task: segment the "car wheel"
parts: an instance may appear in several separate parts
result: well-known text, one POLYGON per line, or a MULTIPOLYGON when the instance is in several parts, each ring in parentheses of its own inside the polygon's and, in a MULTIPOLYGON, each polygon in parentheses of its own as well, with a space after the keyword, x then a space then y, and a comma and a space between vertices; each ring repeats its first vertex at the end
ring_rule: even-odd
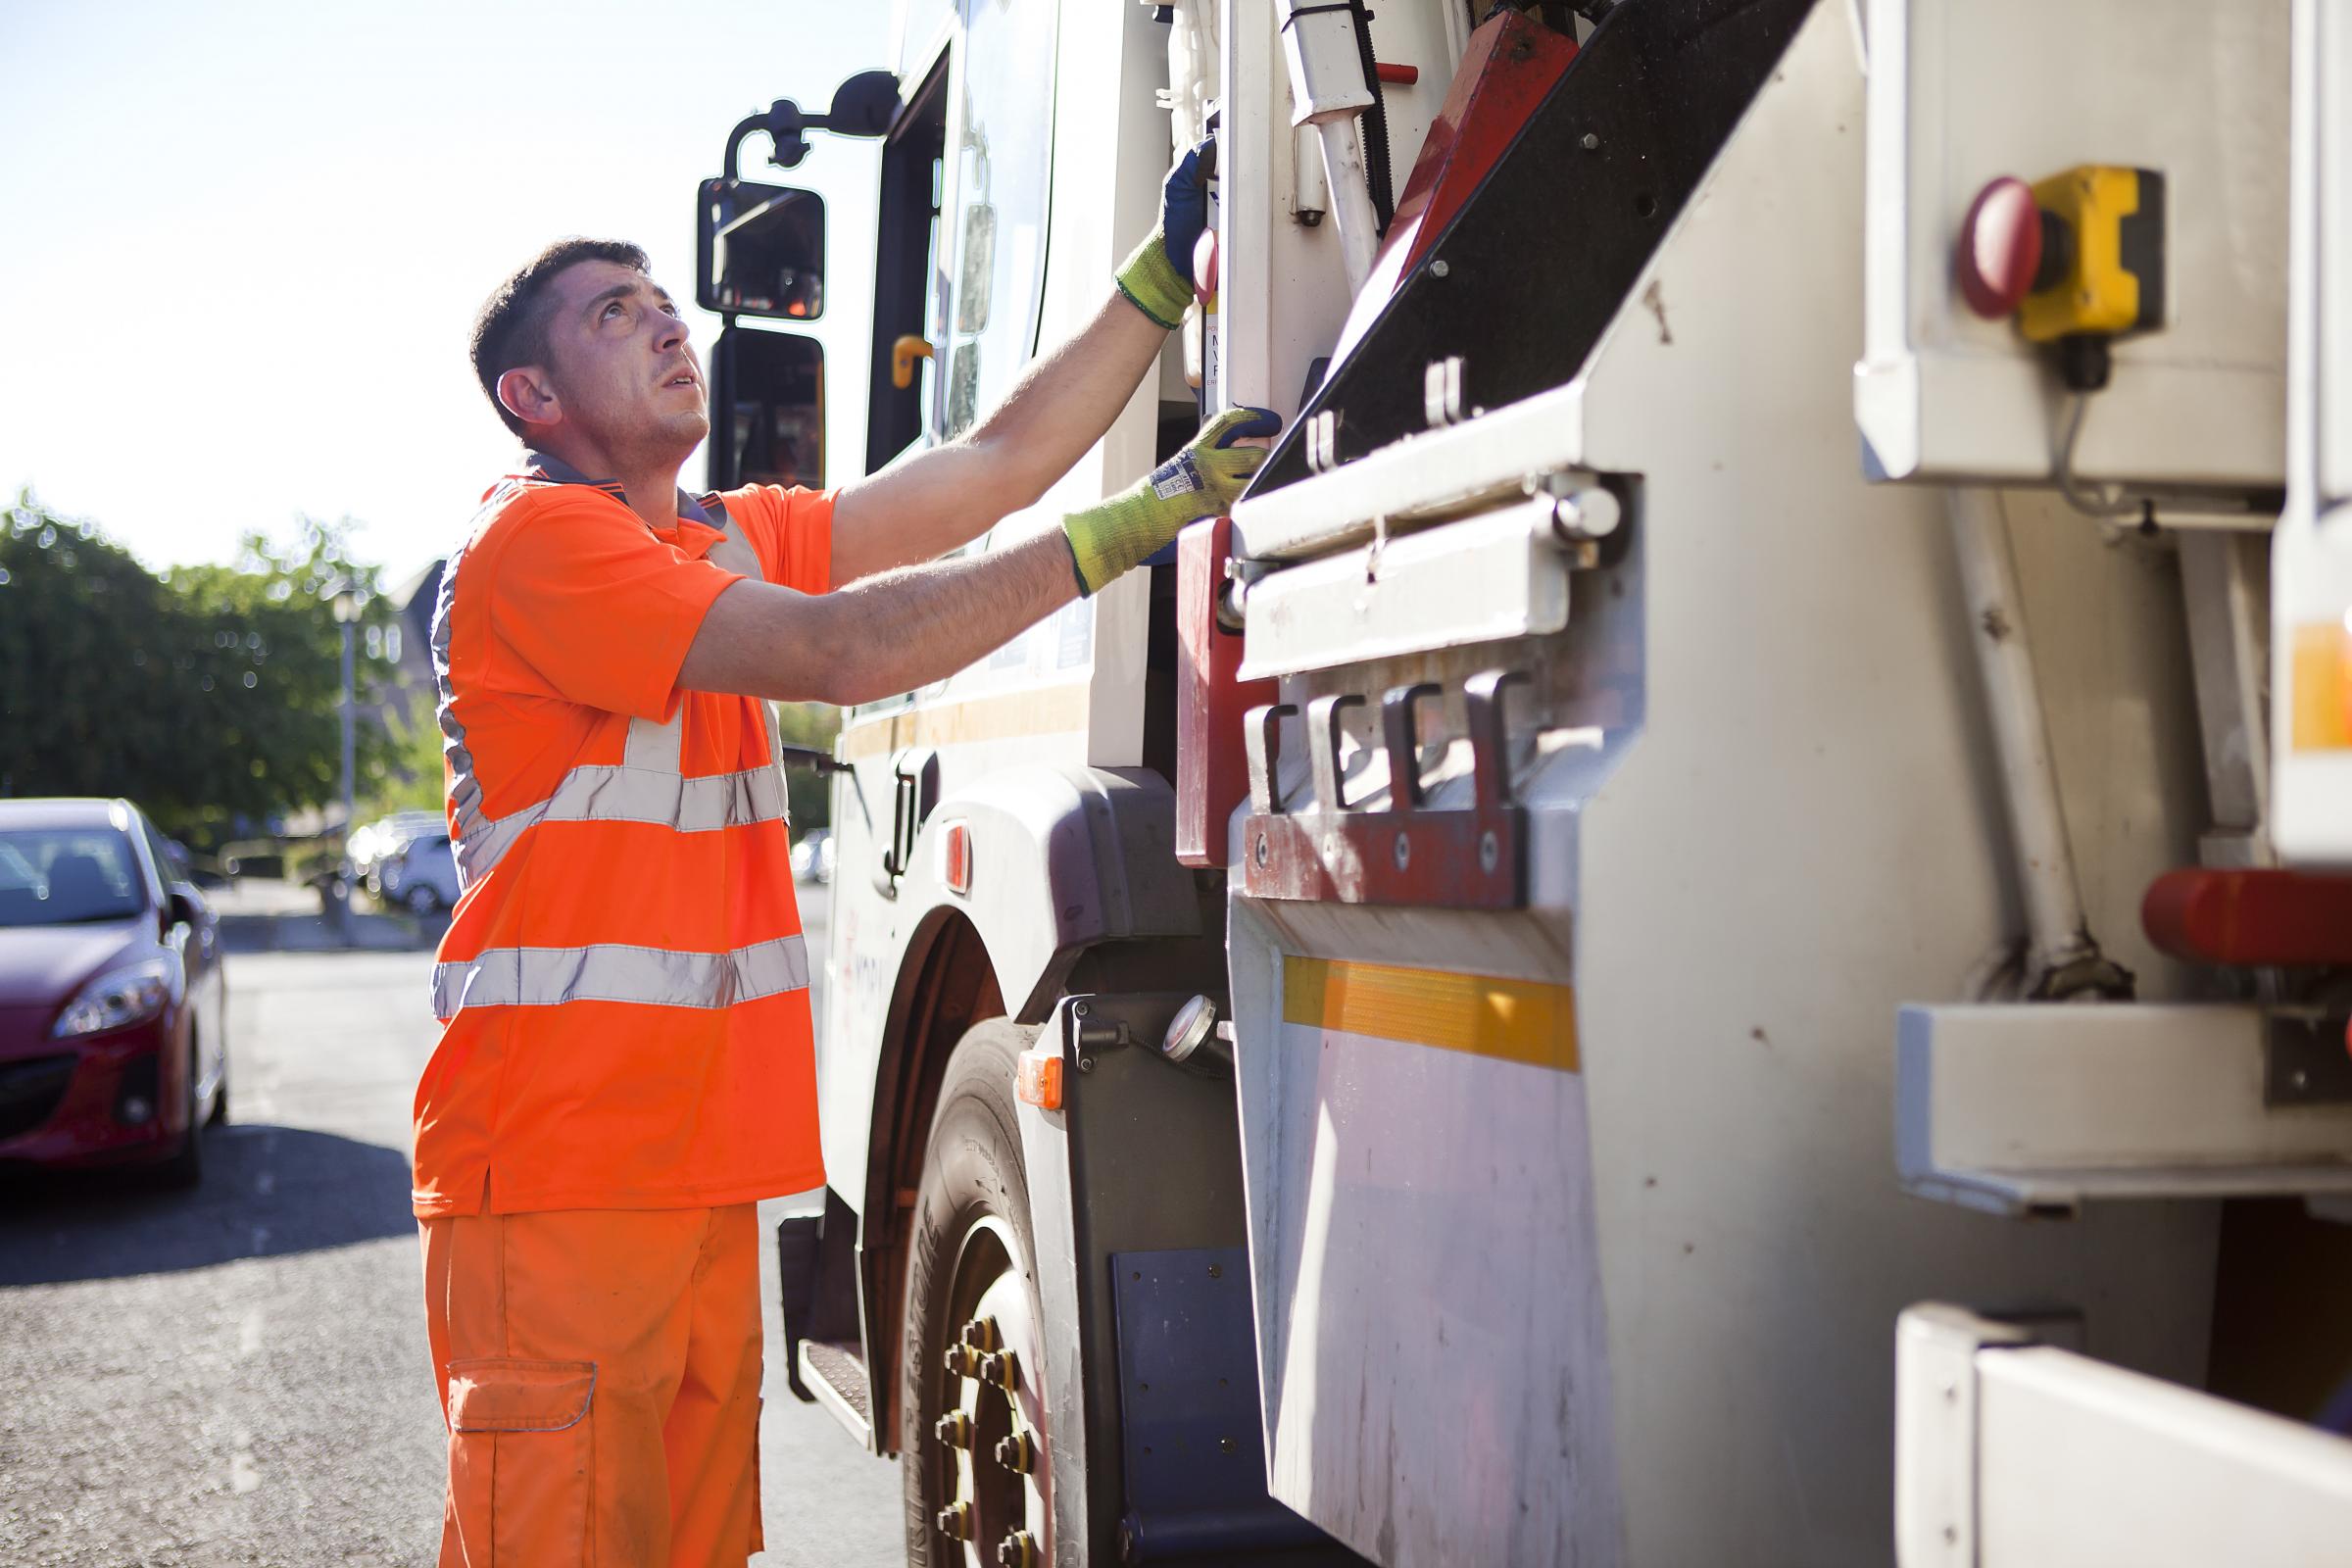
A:
POLYGON ((192 1030, 184 1092, 186 1102, 185 1132, 177 1150, 164 1160, 157 1173, 160 1186, 179 1190, 192 1189, 201 1181, 203 1157, 202 1139, 203 1121, 197 1114, 196 1090, 200 1074, 200 1056, 197 1040, 192 1030))
POLYGON ((902 1364, 901 1440, 909 1568, 1004 1561, 999 1546, 1017 1532, 1027 1533, 1032 1560, 1052 1562, 1052 1472, 1033 1228, 1013 1093, 1018 1056, 1034 1036, 1006 1019, 978 1024, 959 1042, 946 1069, 911 1217, 902 1364))
POLYGON ((429 915, 438 909, 440 901, 434 889, 428 884, 420 882, 412 886, 402 897, 402 904, 413 913, 419 916, 429 915))
POLYGON ((221 1053, 220 1074, 211 1111, 206 1120, 206 1126, 218 1127, 226 1125, 229 1118, 229 1073, 227 1049, 224 1043, 221 1053))

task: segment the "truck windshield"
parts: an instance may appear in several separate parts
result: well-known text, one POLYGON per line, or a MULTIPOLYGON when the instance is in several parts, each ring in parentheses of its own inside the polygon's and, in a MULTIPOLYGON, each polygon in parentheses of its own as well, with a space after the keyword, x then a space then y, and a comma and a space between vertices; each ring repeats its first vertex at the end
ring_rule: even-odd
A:
POLYGON ((128 919, 146 908, 145 886, 126 836, 112 827, 0 830, 0 928, 128 919))

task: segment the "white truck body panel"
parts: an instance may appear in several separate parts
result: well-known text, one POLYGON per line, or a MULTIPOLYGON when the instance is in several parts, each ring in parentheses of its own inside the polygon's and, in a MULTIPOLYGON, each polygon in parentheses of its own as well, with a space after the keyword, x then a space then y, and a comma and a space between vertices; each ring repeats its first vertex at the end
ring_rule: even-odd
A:
MULTIPOLYGON (((1861 256, 1814 237, 1861 232, 1863 81, 1839 6, 1817 10, 1573 385, 1249 503, 1236 515, 1252 554, 1347 537, 1375 464, 1465 490, 1555 463, 1642 476, 1634 555, 1577 602, 1565 637, 1285 678, 1284 701, 1530 662, 1545 729, 1601 729, 1599 744, 1544 745, 1516 782, 1530 809, 1531 910, 1501 915, 1237 901, 1229 937, 1268 1435, 1277 1496, 1380 1562, 1884 1562, 1892 1480, 1888 1328, 1906 1304, 1936 1295, 2082 1302, 2096 1354, 2176 1380, 2201 1377, 2218 1214, 2203 1203, 2096 1208, 2067 1227, 2025 1228, 1903 1196, 1893 1176, 1894 1016, 1904 1002, 1950 997, 2014 928, 2001 817, 1939 494, 1865 483, 1856 464, 1845 372, 1860 351, 1861 256), (1573 985, 1576 1072, 1293 1023, 1278 979, 1285 956, 1573 985), (1309 528, 1318 490, 1340 502, 1309 528)), ((2059 772, 2094 926, 2154 996, 2177 982, 2136 929, 2138 892, 2194 843, 2198 755, 2177 595, 2167 564, 2025 492, 2003 497, 2044 665, 2059 772)), ((1359 735, 1350 771, 1382 777, 1377 743, 1359 735)))
MULTIPOLYGON (((2288 482, 2272 596, 2284 624, 2352 625, 2352 522, 2332 530, 2322 258, 2328 224, 2297 215, 2293 398, 2282 373, 2286 13, 2167 0, 1821 0, 1573 380, 1239 504, 1232 552, 1248 569, 1243 657, 1294 705, 1436 681, 1418 775, 1433 810, 1467 805, 1474 786, 1464 681, 1510 667, 1510 786, 1526 816, 1526 907, 1491 911, 1248 897, 1246 803, 1228 823, 1227 961, 1266 1453, 1273 1495, 1382 1566, 1886 1562, 2091 1562, 2124 1472, 2080 1446, 2112 1440, 2221 1518, 2242 1466, 2274 1466, 2279 1544, 2346 1539, 2341 1451, 2214 1415, 2250 1446, 2198 1478, 2208 1372, 2223 1195, 2342 1192, 2352 1147, 2342 1108, 2278 1110, 2255 1083, 2256 1009, 2220 1005, 2141 932, 2140 897, 2162 870, 2267 857, 2255 677, 2260 535, 2150 539, 2080 516, 2049 491, 2054 392, 2027 347, 1951 299, 1950 231, 1984 179, 2107 160, 2161 167, 2172 182, 2173 305, 2164 331, 2122 344, 2080 452, 2083 474, 2239 493, 2288 482), (1970 611, 1941 483, 1984 482, 2017 573, 2064 834, 2087 929, 2137 981, 2137 1002, 2075 1010, 1988 1004, 2028 902, 1974 642, 2005 631, 1970 611), (1898 1316, 1923 1300, 2053 1309, 2086 1354, 1941 1348, 1917 1365, 1972 1369, 1959 1438, 1887 1352, 1898 1316), (1623 551, 1594 565, 1543 540, 1536 490, 1605 482, 1624 498, 1623 551), (2102 1078, 2157 1061, 2173 1076, 2139 1096, 2101 1097, 2102 1078), (2042 1473, 2079 1479, 2093 1512, 2030 1491, 2042 1473), (1953 1557, 1944 1525, 1965 1504, 1977 1553, 1953 1557)), ((985 928, 1020 901, 876 883, 901 759, 930 753, 943 796, 1021 814, 1013 770, 1143 767, 1152 586, 1139 571, 936 687, 858 711, 843 734, 829 1016, 819 1042, 825 1157, 840 1196, 863 1208, 896 1152, 875 1146, 877 1082, 894 997, 943 911, 985 928)), ((1214 0, 1222 292, 1207 326, 1207 401, 1297 412, 1350 311, 1338 235, 1297 218, 1319 198, 1316 142, 1295 129, 1275 0, 1214 0)), ((1076 329, 1153 211, 1171 124, 1152 99, 1173 48, 1188 82, 1213 41, 1133 4, 1009 0, 1055 19, 1050 208, 1027 355, 1076 329)), ((1450 2, 1380 6, 1381 57, 1423 72, 1387 95, 1400 187, 1464 42, 1450 2)), ((2274 785, 2282 851, 2352 862, 2352 753, 2278 742, 2274 785)), ((1176 347, 1097 450, 999 539, 1025 536, 1150 468, 1160 402, 1186 396, 1176 347)), ((2341 107, 2312 109, 2312 81, 2352 80, 2352 0, 2298 0, 2295 26, 2332 48, 2299 55, 2296 191, 2317 190, 2341 107)), ((903 82, 1007 14, 1004 0, 902 0, 903 82)), ((1367 707, 1347 716, 1339 766, 1350 809, 1386 801, 1386 743, 1367 707)), ((940 267, 951 273, 978 180, 952 100, 940 267)), ((1028 932, 986 936, 1010 1014, 1039 1019, 1028 932)), ((1288 810, 1317 806, 1295 721, 1273 786, 1288 810)), ((940 319, 931 440, 947 433, 957 325, 940 319)))
POLYGON ((2167 320, 2162 330, 2116 343, 2117 376, 2086 412, 2075 466, 2082 475, 2246 489, 2277 487, 2284 469, 2284 304, 2278 267, 2286 232, 2287 6, 2280 0, 2219 7, 2180 0, 1870 0, 1868 320, 1855 379, 1856 418, 1882 471, 1893 478, 2028 482, 2047 478, 2066 395, 2013 323, 1978 318, 1953 289, 1954 238, 1977 192, 2003 173, 2033 181, 2086 162, 2161 170, 2169 187, 2167 320), (2195 110, 2152 113, 2154 98, 2195 110))
MULTIPOLYGON (((881 1028, 906 952, 927 912, 878 893, 873 880, 891 825, 893 757, 908 747, 936 748, 943 792, 1015 763, 1134 766, 1140 760, 1149 584, 1134 574, 1030 629, 1004 649, 943 683, 853 712, 838 747, 857 774, 836 784, 833 819, 837 842, 826 1027, 819 1031, 820 1118, 827 1170, 854 1210, 864 1206, 863 1183, 841 1174, 866 1170, 881 1028)), ((1090 126, 1089 134, 1050 140, 1051 214, 1033 311, 982 350, 1007 353, 1016 373, 1038 347, 1071 334, 1101 304, 1104 280, 1155 218, 1158 177, 1168 165, 1166 118, 1152 109, 1153 85, 1164 77, 1165 33, 1142 8, 1060 0, 987 1, 980 20, 999 25, 1009 13, 1054 13, 1055 47, 1061 61, 1116 62, 1116 69, 1057 69, 1051 124, 1090 126)), ((1025 538, 1124 485, 1152 466, 1155 436, 1155 392, 1147 384, 1114 421, 1108 435, 1034 507, 1001 523, 989 542, 1025 538)), ((929 74, 940 48, 968 48, 967 28, 942 26, 950 8, 914 8, 901 19, 908 54, 899 65, 906 91, 929 74)), ((938 266, 947 268, 959 214, 980 200, 972 159, 954 157, 967 105, 952 95, 938 266)), ((933 325, 942 351, 928 368, 942 389, 952 369, 951 330, 933 325)), ((932 440, 944 435, 948 396, 934 395, 932 440)), ((1008 271, 994 284, 992 310, 1007 310, 1008 271)), ((983 384, 1000 396, 1003 385, 992 363, 983 384)), ((1032 99, 1004 105, 1035 115, 1032 99)))
POLYGON ((2199 1568, 2218 1563, 2260 1563, 2269 1568, 2321 1568, 2343 1560, 2345 1520, 2352 1515, 2352 1442, 2053 1347, 2033 1345, 2015 1328, 1933 1303, 1905 1312, 1898 1333, 1896 1559, 1901 1568, 2199 1568))
POLYGON ((2284 860, 2340 867, 2352 864, 2352 716, 2345 710, 2352 683, 2352 311, 2342 281, 2352 255, 2352 10, 2336 0, 2297 0, 2293 153, 2294 229, 2290 248, 2289 431, 2286 509, 2275 534, 2272 562, 2271 711, 2273 840, 2284 860))

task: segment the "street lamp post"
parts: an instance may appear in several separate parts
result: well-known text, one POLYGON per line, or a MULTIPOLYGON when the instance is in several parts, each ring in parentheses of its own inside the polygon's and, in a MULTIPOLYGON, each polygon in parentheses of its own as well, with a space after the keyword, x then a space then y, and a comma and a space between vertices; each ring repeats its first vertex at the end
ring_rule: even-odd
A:
POLYGON ((344 583, 333 596, 333 614, 341 629, 341 790, 345 810, 343 825, 347 850, 356 815, 355 779, 355 722, 354 629, 361 612, 361 601, 352 584, 344 583))

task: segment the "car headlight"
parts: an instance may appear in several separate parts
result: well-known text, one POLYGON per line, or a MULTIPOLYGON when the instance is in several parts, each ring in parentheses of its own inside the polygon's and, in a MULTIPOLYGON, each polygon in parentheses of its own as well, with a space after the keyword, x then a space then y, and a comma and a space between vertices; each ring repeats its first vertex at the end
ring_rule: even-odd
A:
POLYGON ((162 1011, 171 995, 171 967, 167 959, 155 958, 105 973, 84 986, 63 1011, 52 1031, 54 1037, 73 1037, 121 1028, 152 1018, 162 1011))

